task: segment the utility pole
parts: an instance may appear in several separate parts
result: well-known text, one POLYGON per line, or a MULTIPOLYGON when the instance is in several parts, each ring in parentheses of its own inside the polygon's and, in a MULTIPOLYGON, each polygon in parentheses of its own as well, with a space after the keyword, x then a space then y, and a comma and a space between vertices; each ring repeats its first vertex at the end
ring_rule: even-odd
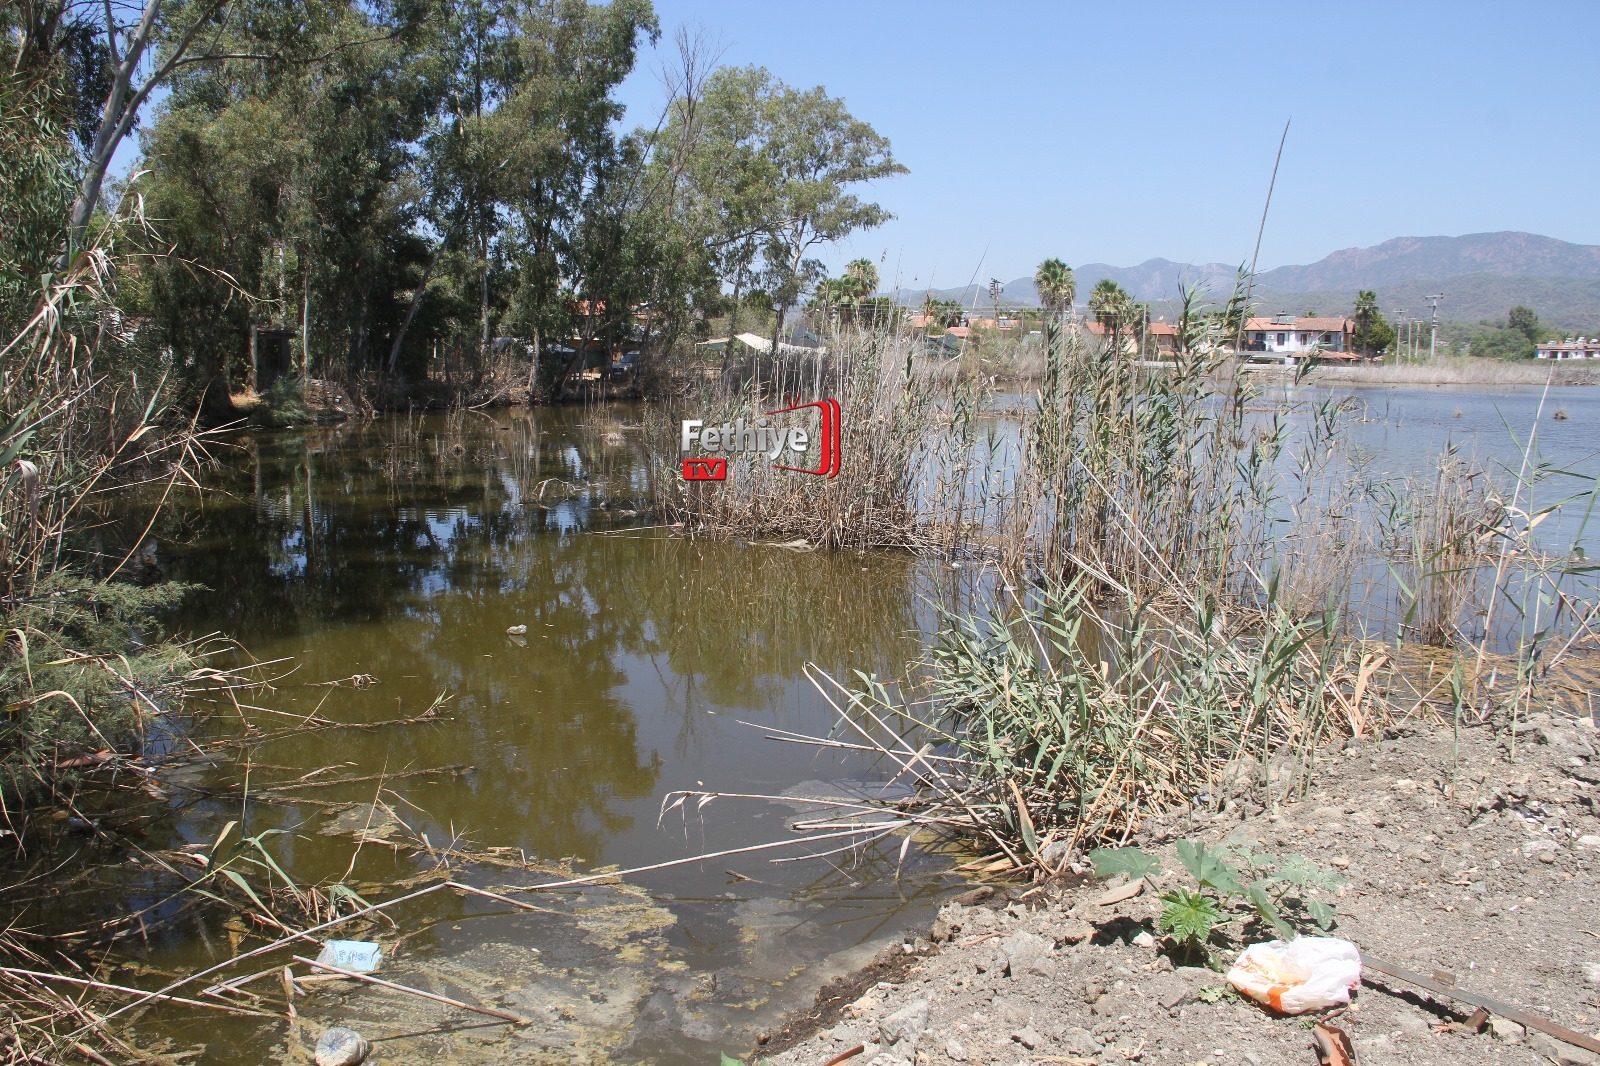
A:
POLYGON ((1395 310, 1397 327, 1395 334, 1395 343, 1396 365, 1404 361, 1403 356, 1405 320, 1404 316, 1408 313, 1408 309, 1401 309, 1395 310))
POLYGON ((1004 285, 997 279, 991 278, 989 285, 989 292, 993 303, 996 322, 998 328, 999 310, 999 298, 1004 285))
POLYGON ((1444 298, 1443 294, 1436 294, 1425 297, 1430 303, 1431 310, 1430 363, 1434 362, 1436 358, 1436 346, 1438 321, 1437 316, 1437 308, 1440 301, 1444 298))

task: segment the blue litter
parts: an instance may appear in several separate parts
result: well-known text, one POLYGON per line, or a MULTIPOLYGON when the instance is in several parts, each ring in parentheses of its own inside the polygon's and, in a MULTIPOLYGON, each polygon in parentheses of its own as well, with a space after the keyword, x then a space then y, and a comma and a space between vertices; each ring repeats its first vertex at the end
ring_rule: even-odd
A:
POLYGON ((322 950, 315 960, 319 964, 333 966, 359 973, 369 973, 377 970, 381 962, 381 948, 375 943, 346 940, 331 940, 325 942, 322 950))

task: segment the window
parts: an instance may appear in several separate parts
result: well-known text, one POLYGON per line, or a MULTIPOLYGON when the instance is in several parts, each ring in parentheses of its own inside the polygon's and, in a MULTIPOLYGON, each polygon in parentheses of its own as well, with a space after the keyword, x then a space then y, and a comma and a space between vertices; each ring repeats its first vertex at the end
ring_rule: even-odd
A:
POLYGON ((1281 332, 1276 335, 1276 343, 1280 346, 1285 346, 1287 334, 1281 332))

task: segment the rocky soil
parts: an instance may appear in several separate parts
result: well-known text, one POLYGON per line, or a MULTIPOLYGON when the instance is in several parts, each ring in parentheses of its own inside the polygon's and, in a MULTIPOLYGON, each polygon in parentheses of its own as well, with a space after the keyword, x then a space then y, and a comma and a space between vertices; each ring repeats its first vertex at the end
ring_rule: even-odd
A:
MULTIPOLYGON (((1223 976, 1211 969, 1175 965, 1156 934, 1157 892, 1189 881, 1170 851, 1176 839, 1238 840, 1281 855, 1300 854, 1343 873, 1333 934, 1354 941, 1364 952, 1420 974, 1449 973, 1458 986, 1587 1033, 1600 1032, 1600 887, 1599 736, 1590 721, 1537 716, 1513 729, 1465 728, 1458 741, 1432 723, 1348 743, 1320 758, 1306 798, 1268 810, 1234 791, 1218 812, 1178 810, 1147 826, 1142 845, 1163 858, 1159 883, 1125 901, 1103 905, 1109 886, 1079 874, 1031 888, 1001 887, 990 899, 948 903, 926 937, 899 947, 854 981, 825 988, 813 1010, 770 1034, 751 1058, 780 1066, 821 1066, 860 1046, 846 1062, 884 1066, 918 1063, 1229 1064, 1314 1066, 1310 1018, 1280 1016, 1222 991, 1223 976)), ((1479 1031, 1465 1024, 1472 1009, 1370 972, 1352 1004, 1329 1020, 1351 1036, 1357 1063, 1372 1064, 1600 1063, 1600 1057, 1496 1017, 1479 1031)))

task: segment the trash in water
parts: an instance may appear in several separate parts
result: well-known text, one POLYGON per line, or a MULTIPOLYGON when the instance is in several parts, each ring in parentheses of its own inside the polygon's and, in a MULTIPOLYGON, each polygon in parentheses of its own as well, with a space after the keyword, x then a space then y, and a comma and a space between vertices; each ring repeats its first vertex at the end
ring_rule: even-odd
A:
POLYGON ((327 940, 316 960, 317 964, 334 966, 360 973, 370 973, 377 970, 381 962, 381 948, 375 943, 346 940, 327 940))
POLYGON ((1356 945, 1343 939, 1323 937, 1301 937, 1288 943, 1276 940, 1248 947, 1238 957, 1226 975, 1228 982, 1245 994, 1281 1013, 1297 1014, 1348 1003, 1352 991, 1361 980, 1361 959, 1356 945))
POLYGON ((370 1052, 370 1043, 358 1033, 346 1027, 334 1027, 324 1032, 315 1046, 314 1059, 316 1066, 357 1066, 365 1060, 370 1052))
POLYGON ((525 624, 509 626, 506 631, 507 635, 516 636, 521 636, 527 633, 528 628, 525 624))

